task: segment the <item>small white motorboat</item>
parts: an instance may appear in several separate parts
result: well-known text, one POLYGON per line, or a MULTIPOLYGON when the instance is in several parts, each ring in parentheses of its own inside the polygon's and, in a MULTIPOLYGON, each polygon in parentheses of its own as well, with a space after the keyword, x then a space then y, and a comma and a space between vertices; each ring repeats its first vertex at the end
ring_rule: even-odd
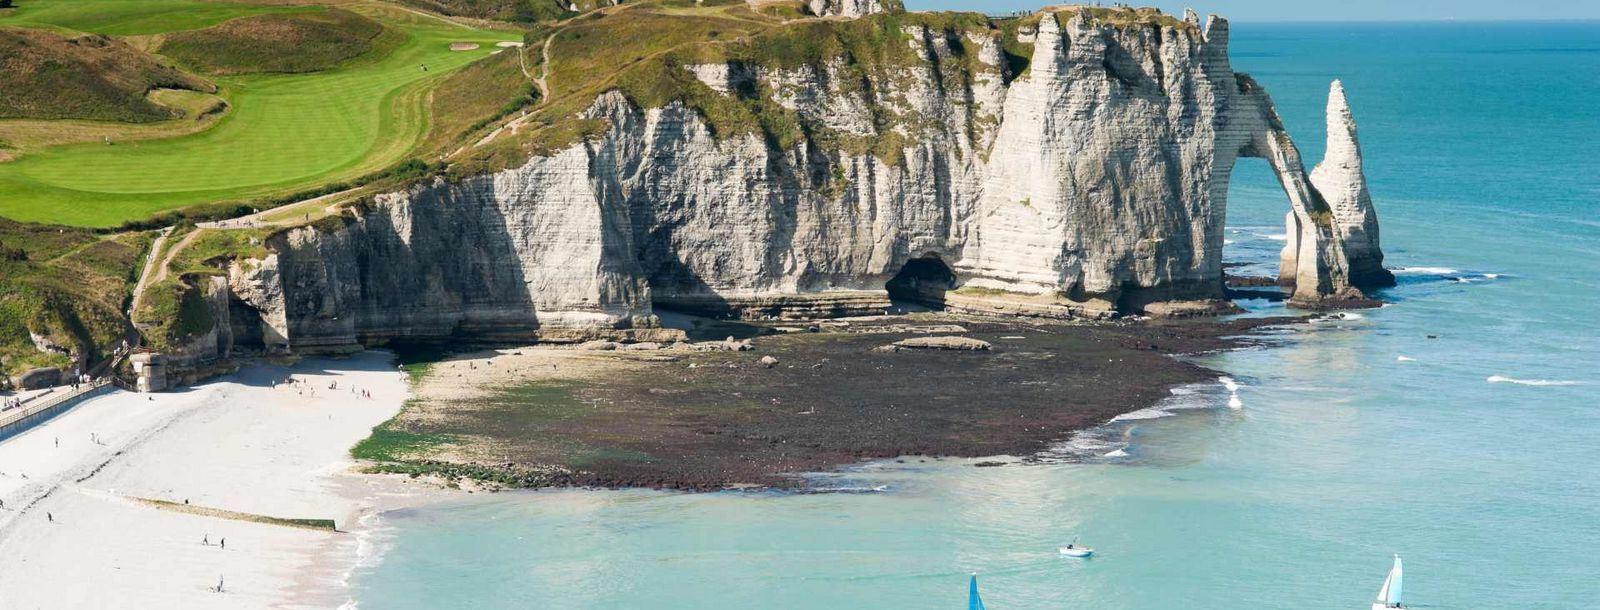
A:
POLYGON ((1403 579, 1403 574, 1401 558, 1396 554, 1394 558, 1394 563, 1374 601, 1371 606, 1371 610, 1381 610, 1404 609, 1401 598, 1403 579))
POLYGON ((1059 552, 1062 556, 1078 558, 1087 558, 1093 555, 1094 549, 1078 545, 1076 538, 1074 541, 1066 546, 1060 547, 1059 552))

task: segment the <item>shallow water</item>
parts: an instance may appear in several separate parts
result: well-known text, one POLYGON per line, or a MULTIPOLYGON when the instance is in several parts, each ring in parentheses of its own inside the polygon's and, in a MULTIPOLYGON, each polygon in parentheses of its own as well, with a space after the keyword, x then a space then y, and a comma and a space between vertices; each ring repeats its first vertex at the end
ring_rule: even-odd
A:
MULTIPOLYGON (((384 515, 383 560, 356 574, 356 598, 366 608, 751 608, 955 608, 964 602, 966 573, 977 570, 990 608, 1365 608, 1396 551, 1407 558, 1407 602, 1428 608, 1584 608, 1600 601, 1600 397, 1600 203, 1600 24, 1234 25, 1234 62, 1272 90, 1307 159, 1320 159, 1326 82, 1343 77, 1360 127, 1390 266, 1399 268, 1400 286, 1383 294, 1393 305, 1281 336, 1284 345, 1206 358, 1233 381, 1186 388, 1163 406, 1084 434, 1034 464, 975 469, 969 461, 886 463, 819 478, 819 485, 861 492, 813 495, 559 491, 464 498, 450 505, 384 515), (1077 536, 1100 551, 1091 561, 1061 559, 1054 549, 1077 536)), ((1285 204, 1263 162, 1248 160, 1237 170, 1230 212, 1229 257, 1270 273, 1285 204)), ((1249 302, 1258 313, 1275 311, 1270 303, 1249 302)))

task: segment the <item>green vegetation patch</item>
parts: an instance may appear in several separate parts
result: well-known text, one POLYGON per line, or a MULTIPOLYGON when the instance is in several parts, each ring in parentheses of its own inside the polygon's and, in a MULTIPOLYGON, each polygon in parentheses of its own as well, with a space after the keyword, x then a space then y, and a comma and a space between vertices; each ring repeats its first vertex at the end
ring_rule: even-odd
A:
POLYGON ((179 137, 108 146, 99 142, 40 149, 0 166, 0 216, 21 220, 105 227, 148 218, 164 211, 200 205, 219 205, 218 213, 234 210, 238 205, 216 203, 269 200, 363 177, 403 162, 427 136, 431 124, 429 95, 452 71, 489 55, 499 41, 521 39, 518 33, 472 28, 378 4, 354 4, 349 9, 382 23, 397 40, 389 52, 374 52, 330 70, 303 74, 252 74, 215 77, 231 110, 207 130, 179 137), (480 44, 475 51, 450 51, 453 41, 480 44))
MULTIPOLYGON (((597 406, 580 400, 581 382, 568 380, 520 384, 502 388, 486 398, 448 401, 445 406, 409 401, 399 415, 373 429, 371 436, 351 448, 352 457, 377 462, 372 472, 439 476, 452 480, 465 478, 517 487, 535 487, 568 482, 569 468, 612 463, 649 463, 658 459, 642 451, 605 442, 585 442, 565 436, 562 428, 596 415, 597 406), (513 462, 477 463, 469 457, 464 464, 458 454, 508 456, 513 462)), ((438 351, 402 349, 402 360, 431 363, 441 356, 438 351)))
POLYGON ((331 9, 325 11, 258 15, 235 19, 208 28, 167 35, 159 48, 160 53, 208 74, 295 73, 314 72, 332 68, 373 50, 375 41, 385 28, 377 21, 345 10, 331 9))
POLYGON ((594 9, 612 5, 609 0, 400 0, 403 4, 447 15, 526 23, 553 21, 569 18, 594 9), (570 10, 576 5, 577 11, 570 10))
POLYGON ((147 285, 138 311, 134 312, 134 318, 142 327, 142 333, 150 347, 159 350, 170 350, 180 347, 214 327, 215 321, 204 288, 175 277, 170 277, 162 281, 147 285))
POLYGON ((356 444, 350 451, 353 458, 381 462, 398 462, 419 457, 439 448, 453 444, 456 440, 451 435, 416 431, 408 428, 416 425, 403 423, 399 415, 372 429, 370 436, 356 444))
POLYGON ((131 333, 122 311, 136 272, 151 238, 146 232, 104 236, 73 228, 22 224, 0 219, 0 373, 13 374, 37 366, 62 366, 70 362, 67 354, 37 350, 32 338, 36 335, 70 352, 95 360, 131 333))
POLYGON ((514 113, 527 109, 539 101, 539 92, 529 74, 538 74, 542 67, 542 55, 537 48, 530 49, 511 47, 473 63, 453 73, 435 89, 431 105, 433 125, 423 150, 443 154, 450 153, 472 134, 514 113))
POLYGON ((283 3, 265 3, 257 4, 219 0, 15 0, 16 9, 0 10, 0 26, 15 26, 52 29, 70 33, 90 32, 115 36, 147 35, 201 28, 234 18, 253 14, 310 11, 313 7, 283 3))
POLYGON ((1056 13, 1058 18, 1064 21, 1077 13, 1084 14, 1091 24, 1102 25, 1124 28, 1153 27, 1192 28, 1193 26, 1174 16, 1169 15, 1154 7, 1134 7, 1128 6, 1104 7, 1076 6, 1056 13))
POLYGON ((182 110, 158 104, 148 96, 156 88, 216 91, 212 85, 159 62, 153 57, 120 41, 97 35, 68 38, 50 32, 13 28, 0 28, 0 119, 85 119, 139 123, 172 119, 184 115, 182 110))
POLYGON ((200 229, 187 246, 174 254, 168 265, 168 273, 186 276, 212 276, 225 275, 228 261, 244 258, 263 258, 269 254, 265 244, 268 234, 264 229, 200 229))
MULTIPOLYGON (((987 17, 974 13, 887 13, 861 19, 782 21, 740 3, 710 3, 666 0, 629 5, 628 9, 591 14, 562 24, 549 42, 551 99, 513 143, 500 143, 472 153, 462 172, 481 172, 520 165, 530 155, 560 150, 599 130, 582 115, 604 92, 617 91, 638 107, 656 108, 679 102, 704 117, 711 131, 719 138, 754 135, 783 150, 809 140, 824 149, 857 154, 871 152, 889 164, 899 163, 910 141, 946 124, 939 118, 893 113, 880 97, 890 95, 889 85, 899 85, 929 64, 912 48, 924 31, 947 42, 951 53, 933 66, 951 89, 968 85, 978 73, 997 70, 980 62, 968 36, 997 36, 999 31, 987 17), (779 93, 754 80, 727 94, 711 89, 690 71, 691 66, 722 63, 762 70, 840 70, 830 82, 865 100, 874 111, 874 133, 867 136, 837 133, 817 122, 807 120, 776 102, 779 93)), ((986 115, 978 113, 968 131, 976 131, 986 115)))

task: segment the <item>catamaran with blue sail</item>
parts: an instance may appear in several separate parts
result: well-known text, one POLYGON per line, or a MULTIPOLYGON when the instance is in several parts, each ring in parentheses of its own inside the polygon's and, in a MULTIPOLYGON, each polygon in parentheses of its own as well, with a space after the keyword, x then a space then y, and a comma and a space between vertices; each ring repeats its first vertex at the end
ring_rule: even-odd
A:
POLYGON ((1403 575, 1401 559, 1397 553, 1394 557, 1393 565, 1386 578, 1370 610, 1380 610, 1404 608, 1401 599, 1403 575))

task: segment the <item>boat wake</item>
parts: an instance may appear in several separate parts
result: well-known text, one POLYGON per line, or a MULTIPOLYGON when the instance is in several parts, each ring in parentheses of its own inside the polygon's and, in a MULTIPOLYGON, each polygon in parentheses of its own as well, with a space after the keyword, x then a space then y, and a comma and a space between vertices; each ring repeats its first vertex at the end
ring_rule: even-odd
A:
POLYGON ((1585 382, 1569 380, 1525 379, 1520 379, 1498 375, 1493 375, 1486 378, 1486 382, 1491 383, 1506 383, 1529 386, 1573 386, 1584 385, 1585 382))

